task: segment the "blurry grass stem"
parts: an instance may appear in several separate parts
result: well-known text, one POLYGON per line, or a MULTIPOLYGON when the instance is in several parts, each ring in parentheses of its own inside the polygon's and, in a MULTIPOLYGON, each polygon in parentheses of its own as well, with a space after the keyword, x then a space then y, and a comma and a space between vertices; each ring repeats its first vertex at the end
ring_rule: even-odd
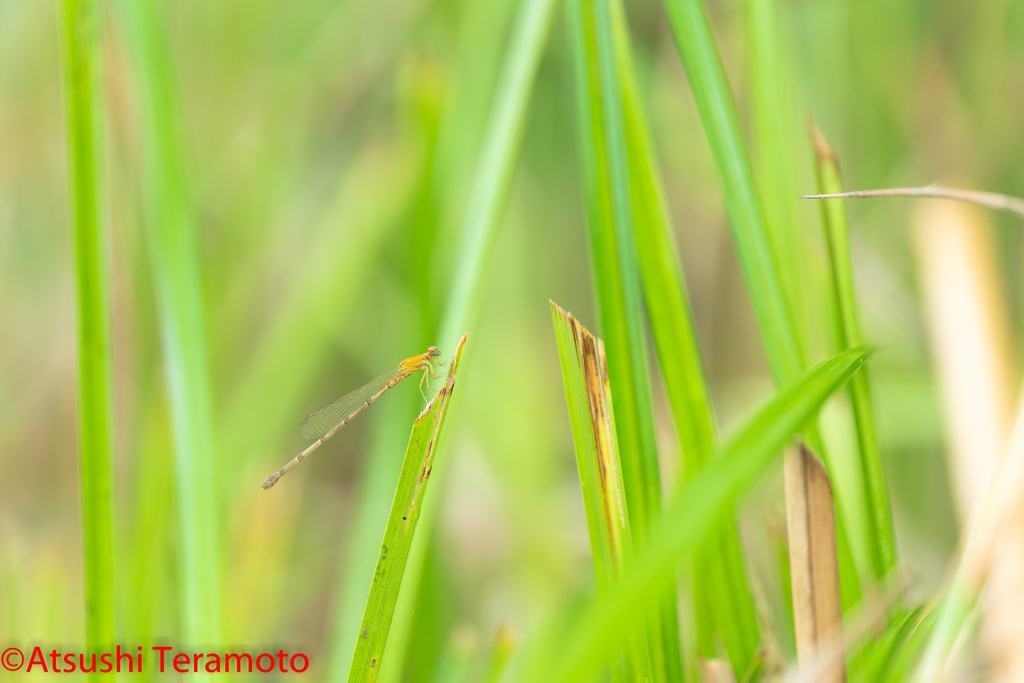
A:
POLYGON ((944 201, 919 202, 911 217, 911 234, 931 349, 942 398, 948 467, 962 528, 968 528, 981 507, 1006 448, 1016 416, 1019 385, 1010 302, 1005 293, 1000 265, 1000 246, 988 212, 966 204, 944 201))
MULTIPOLYGON (((408 557, 421 512, 437 451, 438 441, 455 384, 457 370, 468 334, 463 336, 456 349, 444 384, 414 423, 384 536, 359 633, 355 634, 357 642, 349 675, 349 683, 376 681, 378 676, 408 557)), ((395 660, 389 660, 392 667, 401 667, 403 652, 399 651, 395 660)))
POLYGON ((456 259, 455 270, 440 330, 439 340, 443 348, 453 345, 461 331, 477 316, 484 289, 481 276, 489 262, 512 177, 527 118, 528 106, 537 70, 549 30, 555 0, 522 0, 507 50, 469 197, 456 259))
POLYGON ((213 402, 211 398, 208 339, 195 208, 189 191, 187 158, 173 67, 159 3, 121 1, 116 6, 136 64, 134 85, 137 91, 145 164, 144 179, 149 250, 155 284, 164 365, 170 401, 175 462, 175 486, 180 538, 180 592, 183 641, 212 647, 222 638, 222 569, 217 460, 213 446, 213 402))
MULTIPOLYGON (((948 202, 919 202, 913 215, 912 235, 919 266, 921 289, 944 406, 950 478, 954 488, 962 530, 961 567, 970 567, 954 578, 936 628, 935 638, 950 639, 950 629, 961 630, 965 615, 955 615, 954 603, 962 600, 965 613, 973 609, 975 597, 984 583, 990 596, 980 614, 978 645, 985 655, 993 680, 1019 680, 1024 662, 1021 646, 1022 592, 1021 580, 1024 536, 1020 514, 996 511, 1005 501, 992 500, 1011 468, 1010 459, 1020 457, 1019 434, 1010 435, 1016 419, 1019 432, 1018 378, 1010 313, 1000 274, 1000 249, 987 212, 967 205, 948 202), (979 515, 995 516, 1008 513, 1010 523, 1001 522, 997 543, 986 548, 986 543, 971 540, 979 531, 979 515)), ((931 672, 940 672, 944 646, 929 648, 931 672)))
POLYGON ((476 680, 480 683, 498 683, 502 680, 516 645, 516 639, 514 633, 502 623, 498 628, 491 646, 484 656, 481 675, 476 680))
POLYGON ((798 172, 804 159, 791 90, 791 69, 787 57, 785 34, 779 21, 779 9, 777 0, 747 0, 747 32, 750 73, 749 80, 752 146, 755 152, 757 177, 765 210, 765 215, 793 316, 800 329, 808 330, 810 326, 808 280, 809 262, 801 225, 796 188, 798 172))
POLYGON ((918 672, 918 680, 925 681, 941 680, 945 674, 946 664, 954 643, 974 606, 991 568, 992 557, 1003 537, 1013 531, 1013 521, 1021 512, 1021 492, 1024 488, 1024 408, 1019 415, 1004 457, 991 483, 981 509, 970 528, 963 546, 956 570, 943 601, 937 611, 936 622, 918 672))
MULTIPOLYGON (((92 0, 63 0, 59 2, 63 94, 66 124, 71 225, 75 272, 77 332, 77 404, 86 633, 88 650, 96 653, 115 645, 114 564, 114 534, 112 472, 113 391, 107 236, 104 206, 103 120, 100 39, 100 4, 92 0)), ((113 680, 114 674, 90 673, 90 680, 113 680)))

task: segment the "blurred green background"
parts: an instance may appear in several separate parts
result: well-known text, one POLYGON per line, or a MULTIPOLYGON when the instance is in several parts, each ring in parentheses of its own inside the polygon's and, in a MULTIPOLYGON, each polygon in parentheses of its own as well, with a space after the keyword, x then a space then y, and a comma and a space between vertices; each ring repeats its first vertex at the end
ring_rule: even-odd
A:
MULTIPOLYGON (((353 574, 361 537, 377 544, 384 529, 358 520, 369 496, 388 506, 411 418, 423 404, 412 382, 399 386, 268 493, 258 483, 304 447, 297 428, 305 414, 436 342, 469 195, 516 6, 512 0, 272 1, 169 2, 164 15, 183 133, 185 178, 197 225, 211 382, 214 449, 209 471, 219 504, 212 520, 222 563, 224 644, 279 644, 310 654, 310 677, 327 680, 366 598, 353 574)), ((563 13, 558 9, 537 76, 520 155, 479 300, 445 438, 439 524, 431 538, 407 666, 439 671, 452 658, 487 649, 500 623, 523 635, 565 594, 589 588, 594 581, 548 302, 552 298, 596 331, 572 110, 571 70, 563 13)), ((0 472, 0 643, 72 645, 84 641, 75 396, 75 318, 57 15, 52 2, 0 0, 0 472)), ((780 19, 796 100, 831 138, 850 189, 940 183, 1019 194, 1024 183, 1024 6, 1013 2, 782 0, 780 19)), ((103 57, 115 402, 117 634, 122 642, 180 638, 180 565, 171 426, 145 211, 137 84, 129 47, 112 9, 105 8, 103 57)), ((850 204, 852 246, 866 336, 881 349, 872 363, 877 415, 903 562, 924 596, 939 586, 959 533, 945 461, 941 411, 907 231, 909 200, 850 204)), ((652 0, 627 2, 640 78, 664 175, 709 380, 724 432, 772 390, 765 357, 726 225, 718 179, 661 6, 652 0)), ((779 593, 768 537, 785 524, 780 467, 742 510, 754 572, 773 601, 779 593)), ((747 100, 744 3, 709 4, 741 113, 747 100)), ((1021 323, 1020 231, 1012 219, 998 218, 996 232, 1015 329, 1021 323)), ((823 270, 817 205, 804 203, 803 229, 823 270)), ((675 447, 662 389, 654 387, 663 455, 675 447)), ((810 146, 799 139, 806 165, 797 190, 813 193, 810 146)), ((822 348, 831 322, 811 312, 822 348)), ((826 417, 841 429, 845 407, 837 400, 826 417)))

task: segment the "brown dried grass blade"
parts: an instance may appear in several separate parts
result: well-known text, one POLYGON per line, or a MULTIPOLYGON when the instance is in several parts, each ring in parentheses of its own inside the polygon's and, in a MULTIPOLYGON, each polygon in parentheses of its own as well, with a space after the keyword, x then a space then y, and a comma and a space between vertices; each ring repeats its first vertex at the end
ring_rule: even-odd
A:
POLYGON ((845 660, 840 656, 822 657, 834 649, 830 645, 843 640, 843 632, 836 536, 835 505, 830 481, 823 465, 809 448, 802 444, 785 455, 785 474, 789 547, 797 651, 801 672, 812 666, 818 670, 811 680, 822 683, 846 683, 845 660))

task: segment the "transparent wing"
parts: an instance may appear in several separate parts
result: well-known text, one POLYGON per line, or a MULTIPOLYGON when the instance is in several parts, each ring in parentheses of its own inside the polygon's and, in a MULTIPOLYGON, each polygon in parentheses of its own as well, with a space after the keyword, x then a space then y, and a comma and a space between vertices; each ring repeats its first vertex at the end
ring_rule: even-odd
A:
POLYGON ((348 420, 363 408, 368 401, 374 397, 399 375, 401 366, 397 366, 361 387, 315 411, 308 416, 302 424, 301 431, 303 437, 311 440, 320 438, 348 420))

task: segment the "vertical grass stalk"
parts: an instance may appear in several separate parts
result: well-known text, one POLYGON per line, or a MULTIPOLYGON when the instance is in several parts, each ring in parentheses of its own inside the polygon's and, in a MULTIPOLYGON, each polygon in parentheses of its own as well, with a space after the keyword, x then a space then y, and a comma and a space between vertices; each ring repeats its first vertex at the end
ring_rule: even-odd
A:
MULTIPOLYGON (((485 136, 484 146, 477 164, 455 266, 455 273, 440 326, 439 345, 444 349, 453 346, 461 330, 470 329, 477 316, 499 223, 518 155, 534 83, 549 31, 556 0, 521 0, 505 57, 485 136)), ((438 512, 437 496, 426 503, 421 518, 421 531, 415 539, 410 553, 391 631, 393 640, 401 641, 395 648, 403 651, 412 618, 413 605, 419 590, 426 553, 438 512)))
POLYGON ((508 193, 525 125, 535 77, 547 38, 556 0, 522 0, 507 50, 484 139, 484 145, 477 164, 462 229, 454 274, 440 330, 439 341, 443 349, 455 344, 460 334, 476 316, 482 294, 481 276, 489 262, 499 223, 508 193))
MULTIPOLYGON (((660 481, 644 341, 642 307, 630 191, 629 160, 623 118, 622 87, 614 16, 617 12, 619 25, 624 25, 624 17, 613 8, 613 0, 573 0, 567 4, 574 58, 577 122, 594 286, 602 331, 607 342, 608 368, 616 412, 616 427, 634 547, 643 547, 647 528, 661 513, 660 481)), ((674 595, 667 595, 659 615, 650 615, 649 628, 652 662, 657 679, 677 680, 682 676, 674 595)))
POLYGON ((805 358, 782 283, 778 262, 757 188, 746 145, 742 138, 738 115, 705 7, 701 0, 664 0, 679 52, 688 76, 706 136, 722 180, 730 226, 775 382, 780 385, 792 380, 805 366, 805 358))
POLYGON ((608 359, 617 413, 617 423, 628 504, 634 517, 633 529, 640 542, 652 513, 646 463, 656 457, 643 345, 641 305, 629 193, 629 180, 618 78, 611 32, 611 12, 608 0, 572 0, 567 4, 575 58, 579 149, 584 186, 593 278, 603 337, 608 347, 608 359))
MULTIPOLYGON (((103 200, 104 183, 102 98, 99 3, 92 0, 61 0, 60 5, 60 40, 63 64, 63 92, 65 109, 76 290, 77 331, 77 402, 87 649, 94 652, 111 647, 115 640, 113 500, 112 487, 112 447, 111 438, 113 415, 111 339, 107 241, 103 200)), ((90 673, 90 680, 113 680, 114 674, 90 673)))
POLYGON ((187 187, 186 155, 182 138, 173 69, 163 28, 166 24, 155 3, 118 2, 119 15, 134 58, 145 163, 144 187, 147 205, 148 243, 154 277, 165 370, 170 399, 175 466, 175 490, 180 536, 180 593, 182 637, 188 644, 208 646, 219 644, 222 635, 222 608, 221 565, 218 538, 217 472, 213 444, 213 425, 206 326, 196 228, 195 212, 187 187))
POLYGON ((780 266, 780 273, 794 319, 800 330, 809 326, 807 279, 808 263, 798 211, 797 173, 802 160, 791 97, 789 76, 778 21, 778 9, 775 0, 747 0, 749 62, 750 66, 751 129, 757 158, 756 170, 768 228, 780 266))
MULTIPOLYGON (((748 150, 742 136, 735 104, 703 0, 664 0, 677 47, 689 79, 702 124, 721 178, 733 239, 761 333, 770 368, 777 387, 790 382, 806 365, 802 339, 796 326, 780 272, 779 262, 756 185, 748 150)), ((844 609, 860 599, 860 582, 840 509, 837 529, 844 609)), ((808 424, 803 431, 810 446, 829 461, 821 446, 816 424, 808 424)))
MULTIPOLYGON (((620 10, 616 14, 616 41, 619 55, 635 236, 649 320, 681 446, 683 479, 689 480, 707 465, 717 446, 716 428, 691 315, 688 296, 656 160, 634 74, 625 21, 620 10)), ((716 621, 736 676, 742 679, 755 661, 760 641, 757 611, 747 577, 745 559, 733 511, 727 513, 695 558, 694 576, 698 640, 703 658, 713 657, 716 621)))
MULTIPOLYGON (((848 388, 854 415, 864 484, 863 496, 869 519, 868 531, 871 566, 874 580, 881 580, 896 568, 896 551, 894 529, 888 491, 882 465, 872 405, 868 373, 862 372, 852 379, 848 388)), ((836 337, 841 349, 862 345, 845 205, 843 199, 826 199, 821 202, 822 220, 829 257, 837 324, 836 337)), ((813 129, 818 189, 820 194, 842 193, 838 162, 824 135, 817 128, 813 129)))

